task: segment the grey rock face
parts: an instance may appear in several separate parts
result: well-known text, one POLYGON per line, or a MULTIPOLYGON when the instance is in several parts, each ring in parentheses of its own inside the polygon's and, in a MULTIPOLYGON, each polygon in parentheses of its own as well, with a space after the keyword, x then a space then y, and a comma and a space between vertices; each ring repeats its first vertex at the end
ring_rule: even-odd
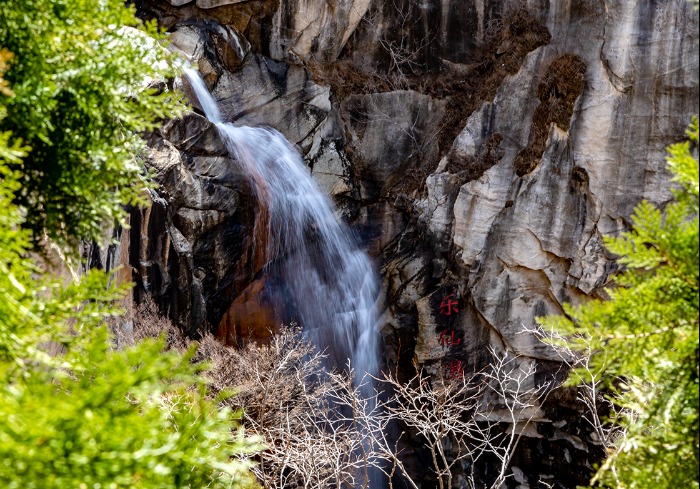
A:
MULTIPOLYGON (((553 35, 550 44, 531 54, 520 72, 502 85, 493 103, 491 132, 508 133, 516 140, 516 146, 501 145, 506 155, 480 178, 461 187, 453 208, 454 222, 452 237, 461 264, 470 271, 469 288, 479 313, 503 335, 505 347, 524 354, 546 355, 532 351, 532 341, 517 335, 524 325, 532 325, 535 315, 559 312, 562 302, 576 302, 602 285, 612 269, 600 244, 602 235, 621 231, 634 206, 643 198, 661 204, 669 198, 662 148, 680 134, 698 105, 690 99, 697 93, 697 72, 686 71, 688 50, 670 48, 661 59, 649 62, 649 46, 663 46, 675 37, 675 45, 692 42, 686 28, 678 24, 681 18, 692 25, 696 20, 682 3, 669 3, 662 7, 638 4, 636 9, 613 5, 589 27, 599 40, 597 46, 577 44, 561 23, 575 13, 572 9, 549 19, 549 28, 553 35), (532 100, 538 75, 563 52, 574 54, 586 62, 585 87, 578 97, 567 129, 551 123, 543 152, 532 172, 521 176, 513 165, 513 153, 524 146, 526 131, 537 131, 537 115, 507 99, 532 100), (608 45, 610 26, 614 24, 615 39, 627 39, 627 48, 623 54, 608 45), (636 87, 620 90, 618 80, 625 79, 636 87), (682 82, 670 71, 686 72, 682 82), (669 97, 676 97, 672 110, 669 97), (606 53, 616 53, 612 62, 606 53), (629 46, 640 46, 637 53, 629 46)), ((454 145, 469 152, 474 138, 467 135, 456 140, 454 145)), ((476 133, 467 125, 466 133, 476 133)))
POLYGON ((221 105, 223 119, 246 125, 266 125, 283 128, 286 136, 292 143, 302 143, 323 120, 330 110, 329 89, 315 84, 304 69, 268 58, 250 54, 244 62, 240 69, 234 73, 224 73, 219 79, 213 90, 213 95, 221 105))
POLYGON ((444 114, 444 102, 413 91, 394 91, 367 95, 353 95, 346 98, 341 106, 349 136, 349 148, 354 157, 355 174, 360 182, 360 193, 362 201, 372 201, 386 194, 388 190, 402 178, 407 170, 420 166, 419 162, 434 159, 438 149, 434 134, 444 114))
POLYGON ((276 34, 271 37, 269 49, 272 57, 283 59, 291 55, 303 60, 313 59, 319 62, 331 62, 336 60, 367 11, 371 0, 339 0, 334 2, 291 2, 278 8, 273 21, 272 28, 276 34))
MULTIPOLYGON (((227 119, 236 123, 274 126, 299 148, 320 186, 336 200, 339 210, 377 261, 383 278, 381 331, 387 363, 410 373, 412 360, 434 373, 449 360, 478 371, 489 359, 486 348, 517 353, 524 365, 535 364, 537 380, 558 370, 555 354, 528 332, 537 316, 561 312, 563 303, 578 303, 598 295, 616 267, 602 246, 603 236, 629 229, 629 215, 643 198, 662 206, 671 197, 664 147, 681 139, 692 114, 698 113, 698 14, 683 0, 665 2, 438 0, 371 3, 365 0, 267 2, 141 0, 142 15, 155 15, 171 32, 173 43, 200 69, 227 119), (447 318, 443 306, 452 300, 457 310, 447 318), (445 348, 446 331, 454 332, 454 341, 445 348)), ((151 165, 161 185, 150 210, 134 215, 130 255, 143 291, 148 290, 191 333, 203 327, 245 335, 275 318, 260 312, 270 307, 253 253, 255 205, 247 183, 205 120, 193 115, 168 124, 152 141, 151 165)), ((564 393, 540 407, 540 422, 530 425, 513 463, 512 475, 523 487, 543 479, 569 488, 586 482, 586 467, 601 453, 580 420, 580 407, 564 393), (562 463, 555 454, 566 451, 575 464, 562 463)))
POLYGON ((161 132, 150 137, 150 154, 146 164, 160 186, 151 192, 152 205, 146 209, 132 211, 130 237, 132 276, 137 285, 136 294, 149 293, 174 320, 190 335, 197 336, 210 324, 217 324, 229 304, 218 299, 228 295, 243 280, 249 280, 253 270, 243 267, 245 250, 251 239, 252 213, 245 207, 250 207, 248 182, 235 161, 228 156, 219 139, 216 130, 200 116, 190 115, 182 120, 167 123, 161 132))

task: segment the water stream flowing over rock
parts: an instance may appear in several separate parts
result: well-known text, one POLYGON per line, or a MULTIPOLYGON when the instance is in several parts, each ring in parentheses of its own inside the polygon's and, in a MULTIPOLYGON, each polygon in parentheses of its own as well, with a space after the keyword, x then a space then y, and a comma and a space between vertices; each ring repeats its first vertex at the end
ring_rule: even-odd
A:
POLYGON ((258 238, 254 250, 256 269, 271 275, 272 287, 280 296, 276 301, 292 311, 286 315, 297 319, 309 337, 342 368, 349 360, 360 375, 365 373, 376 374, 378 363, 375 305, 378 292, 378 281, 369 258, 358 246, 349 230, 334 213, 333 204, 313 180, 298 152, 280 133, 270 128, 237 126, 222 121, 219 110, 198 72, 189 69, 186 74, 196 96, 207 117, 217 128, 229 152, 242 166, 249 179, 258 204, 254 234, 258 238))

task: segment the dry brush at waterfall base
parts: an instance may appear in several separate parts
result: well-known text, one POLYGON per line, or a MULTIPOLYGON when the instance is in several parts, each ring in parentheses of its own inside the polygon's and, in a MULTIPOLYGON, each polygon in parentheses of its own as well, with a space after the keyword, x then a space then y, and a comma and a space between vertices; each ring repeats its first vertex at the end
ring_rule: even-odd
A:
MULTIPOLYGON (((240 349, 225 346, 212 336, 206 335, 200 340, 194 362, 209 362, 211 367, 206 373, 206 380, 215 396, 220 396, 222 405, 244 412, 242 420, 247 433, 258 437, 266 448, 253 455, 244 455, 242 459, 256 463, 252 470, 265 489, 335 487, 356 487, 356 480, 363 477, 365 467, 377 465, 378 455, 362 450, 368 446, 367 435, 348 413, 356 409, 369 410, 347 375, 324 372, 323 364, 324 356, 303 338, 300 330, 293 326, 283 328, 266 344, 249 343, 240 349)), ((164 335, 169 346, 180 349, 190 343, 168 320, 158 316, 152 301, 148 300, 136 309, 132 322, 133 328, 116 334, 122 344, 130 344, 143 338, 164 335)))
MULTIPOLYGON (((461 488, 499 487, 513 476, 510 465, 518 443, 541 413, 539 407, 557 384, 553 382, 533 383, 535 364, 508 353, 492 352, 493 364, 482 371, 449 380, 440 375, 431 376, 421 369, 406 383, 390 372, 355 381, 353 371, 329 372, 323 367, 324 355, 303 338, 301 329, 283 326, 268 344, 249 343, 240 349, 224 346, 213 336, 205 336, 200 342, 194 361, 210 363, 211 369, 204 375, 214 394, 223 398, 222 404, 243 412, 242 422, 247 433, 257 435, 266 448, 253 455, 243 455, 243 460, 255 462, 253 471, 262 487, 269 489, 330 487, 335 488, 373 487, 367 481, 380 475, 389 488, 408 487, 417 489, 428 481, 446 489, 459 482, 461 488), (427 455, 430 476, 419 474, 406 461, 408 445, 427 455), (484 465, 490 467, 488 480, 483 479, 484 465), (397 427, 401 434, 392 436, 397 427)), ((147 303, 137 308, 132 331, 119 333, 120 341, 128 345, 136 339, 166 334, 166 341, 172 348, 183 349, 188 343, 170 322, 159 317, 153 303, 147 303)))
MULTIPOLYGON (((534 384, 535 365, 507 352, 500 353, 491 350, 492 363, 482 371, 448 380, 440 371, 436 379, 420 369, 409 382, 400 382, 395 375, 385 374, 381 380, 394 395, 382 405, 380 416, 401 422, 423 442, 423 448, 428 451, 437 488, 450 489, 457 480, 460 486, 474 489, 482 487, 498 489, 513 475, 509 470, 511 461, 520 440, 540 414, 540 406, 558 384, 552 381, 534 384), (493 474, 486 480, 481 476, 484 464, 489 466, 493 474)), ((416 475, 403 472, 406 479, 414 489, 420 487, 411 477, 416 475)), ((401 454, 393 452, 395 461, 401 454)))

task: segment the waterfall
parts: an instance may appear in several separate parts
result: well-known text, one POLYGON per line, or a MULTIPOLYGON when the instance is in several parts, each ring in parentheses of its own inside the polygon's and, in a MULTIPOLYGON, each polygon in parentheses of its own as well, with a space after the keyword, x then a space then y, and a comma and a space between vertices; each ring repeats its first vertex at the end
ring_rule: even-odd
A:
POLYGON ((269 128, 236 126, 222 121, 219 110, 198 72, 187 69, 186 74, 206 116, 217 128, 230 153, 243 166, 260 204, 255 232, 258 237, 256 254, 262 267, 275 263, 284 282, 286 299, 305 332, 321 349, 325 349, 342 369, 348 358, 360 378, 366 372, 374 375, 378 370, 378 334, 374 330, 376 319, 375 303, 378 292, 378 280, 369 258, 358 246, 350 230, 335 214, 331 200, 319 190, 298 152, 278 131, 269 128))

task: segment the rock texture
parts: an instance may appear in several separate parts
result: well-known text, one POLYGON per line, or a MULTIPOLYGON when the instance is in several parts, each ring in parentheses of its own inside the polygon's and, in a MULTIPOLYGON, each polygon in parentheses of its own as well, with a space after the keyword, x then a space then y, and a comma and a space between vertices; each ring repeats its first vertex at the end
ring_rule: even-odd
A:
POLYGON ((216 324, 229 304, 221 300, 237 282, 248 281, 254 271, 244 266, 246 247, 253 238, 249 232, 247 223, 252 222, 252 204, 247 183, 238 166, 229 158, 214 129, 201 117, 193 115, 175 123, 166 124, 162 135, 152 138, 149 165, 160 185, 152 195, 153 204, 147 210, 134 210, 131 220, 131 262, 137 265, 137 290, 147 291, 155 296, 165 311, 174 318, 189 334, 196 335, 200 333, 204 324, 216 324))
MULTIPOLYGON (((685 0, 622 2, 607 1, 409 0, 386 1, 142 0, 136 2, 142 17, 155 17, 171 34, 173 44, 201 71, 228 121, 274 126, 299 148, 322 188, 334 197, 340 211, 375 258, 383 276, 382 333, 386 361, 410 373, 412 360, 436 372, 450 361, 475 370, 489 361, 488 348, 516 352, 524 363, 537 365, 536 383, 556 369, 556 356, 528 332, 536 316, 561 312, 562 303, 577 303, 597 294, 616 268, 602 247, 602 237, 629 228, 629 215, 642 198, 663 205, 671 197, 663 148, 682 138, 691 115, 698 113, 698 15, 685 0), (445 346, 445 330, 459 340, 445 346)), ((255 261, 255 201, 245 180, 203 117, 193 114, 152 136, 150 164, 160 184, 149 210, 133 212, 129 256, 141 293, 153 293, 163 308, 193 335, 209 327, 231 342, 258 335, 278 319, 268 313, 272 302, 255 261)), ((580 419, 580 407, 565 395, 548 401, 521 443, 513 462, 509 487, 572 487, 586 482, 587 471, 601 453, 580 419)))

